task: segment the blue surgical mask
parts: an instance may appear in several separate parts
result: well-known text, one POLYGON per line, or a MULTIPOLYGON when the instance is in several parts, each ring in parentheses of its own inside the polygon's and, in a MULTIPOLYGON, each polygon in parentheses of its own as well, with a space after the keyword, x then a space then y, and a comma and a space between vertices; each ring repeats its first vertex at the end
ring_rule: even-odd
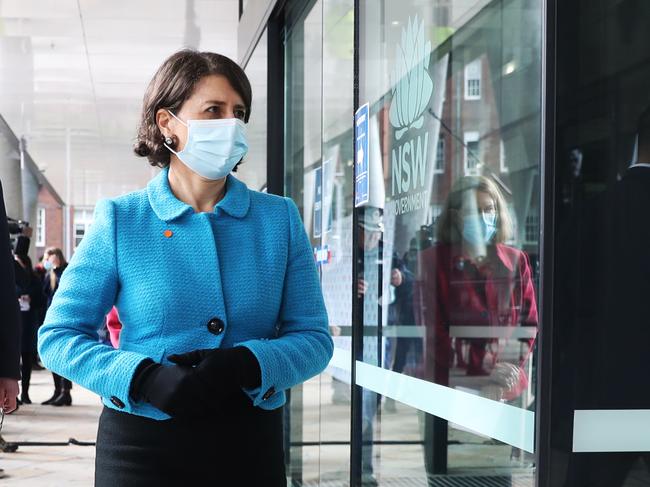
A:
POLYGON ((165 143, 165 146, 193 171, 203 177, 214 180, 226 177, 241 160, 248 150, 245 125, 243 121, 233 118, 224 119, 190 120, 184 122, 170 111, 169 113, 187 127, 188 133, 185 147, 178 153, 165 143))
POLYGON ((44 260, 43 266, 46 271, 50 271, 53 267, 53 265, 51 261, 47 260, 45 262, 44 260))
POLYGON ((476 246, 488 244, 492 239, 496 232, 496 224, 497 218, 495 213, 486 213, 480 212, 479 214, 467 215, 463 217, 463 238, 469 243, 476 246))

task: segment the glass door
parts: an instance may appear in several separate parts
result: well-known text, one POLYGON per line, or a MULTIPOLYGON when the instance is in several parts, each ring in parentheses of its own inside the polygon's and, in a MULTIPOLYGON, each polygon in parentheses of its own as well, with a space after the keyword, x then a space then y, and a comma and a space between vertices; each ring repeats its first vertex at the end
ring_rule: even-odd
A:
POLYGON ((357 427, 361 442, 354 483, 361 485, 438 485, 533 486, 534 478, 535 381, 539 237, 542 1, 536 0, 385 0, 378 2, 360 1, 359 106, 368 105, 368 114, 362 128, 368 143, 356 158, 367 157, 368 195, 358 210, 357 304, 363 319, 361 355, 356 358, 356 375, 362 419, 357 427))
MULTIPOLYGON (((322 84, 321 68, 322 64, 322 4, 318 1, 305 5, 298 2, 290 5, 286 14, 287 24, 285 45, 285 195, 293 199, 301 212, 304 225, 315 252, 321 246, 322 196, 320 190, 322 175, 320 171, 322 164, 321 152, 322 84)), ((291 389, 285 411, 285 453, 288 465, 287 472, 291 480, 291 485, 302 485, 319 480, 320 401, 321 377, 318 376, 291 389)))
POLYGON ((293 199, 301 210, 305 228, 310 237, 316 262, 320 270, 324 295, 336 348, 330 367, 322 374, 293 389, 285 412, 288 468, 292 485, 349 485, 350 431, 350 414, 352 283, 352 188, 353 147, 351 135, 353 103, 353 57, 354 9, 352 0, 320 0, 307 3, 291 2, 286 10, 285 59, 285 194, 293 199))

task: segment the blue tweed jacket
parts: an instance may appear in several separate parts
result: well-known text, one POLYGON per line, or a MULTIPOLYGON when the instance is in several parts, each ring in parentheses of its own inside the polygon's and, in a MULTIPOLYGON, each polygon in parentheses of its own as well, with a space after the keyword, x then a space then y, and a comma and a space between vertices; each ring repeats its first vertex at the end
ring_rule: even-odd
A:
POLYGON ((260 388, 246 391, 256 407, 273 410, 285 404, 285 390, 321 372, 330 360, 334 346, 328 331, 328 321, 312 251, 295 204, 289 199, 252 191, 233 176, 228 176, 226 194, 211 213, 198 213, 175 197, 170 189, 167 170, 163 170, 142 190, 118 198, 99 201, 95 211, 95 220, 73 256, 39 333, 39 354, 49 369, 99 394, 106 406, 150 418, 165 419, 170 417, 149 404, 131 401, 129 389, 135 369, 146 357, 165 364, 169 355, 205 348, 244 346, 250 349, 259 361, 262 379, 260 388), (113 304, 117 307, 123 326, 118 350, 98 342, 97 329, 113 304))

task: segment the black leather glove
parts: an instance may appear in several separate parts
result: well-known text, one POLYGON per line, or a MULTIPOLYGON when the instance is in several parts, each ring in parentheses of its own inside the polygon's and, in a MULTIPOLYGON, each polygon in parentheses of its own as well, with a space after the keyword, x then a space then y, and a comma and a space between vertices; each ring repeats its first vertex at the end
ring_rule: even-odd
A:
POLYGON ((201 349, 182 354, 175 354, 168 357, 170 361, 182 366, 195 366, 194 370, 199 381, 204 384, 210 396, 220 398, 234 394, 241 394, 241 387, 254 388, 259 386, 261 382, 261 369, 255 356, 247 347, 236 347, 227 349, 201 349))
POLYGON ((204 415, 208 413, 205 393, 203 385, 198 381, 194 371, 191 367, 181 366, 167 366, 156 363, 151 359, 147 359, 140 364, 136 370, 130 386, 130 395, 134 400, 147 402, 164 412, 175 417, 188 417, 204 415))

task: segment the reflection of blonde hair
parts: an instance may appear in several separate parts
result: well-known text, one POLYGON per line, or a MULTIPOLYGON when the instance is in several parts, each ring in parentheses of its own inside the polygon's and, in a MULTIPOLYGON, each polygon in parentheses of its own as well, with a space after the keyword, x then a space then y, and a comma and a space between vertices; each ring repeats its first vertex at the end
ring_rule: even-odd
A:
MULTIPOLYGON (((59 267, 64 267, 67 263, 62 251, 60 248, 52 247, 48 247, 45 252, 45 259, 52 255, 54 255, 58 258, 59 262, 59 267)), ((57 277, 55 273, 53 267, 49 272, 50 285, 50 289, 54 290, 56 286, 57 281, 57 277)))
POLYGON ((465 176, 455 182, 449 194, 445 205, 436 225, 437 240, 441 243, 456 243, 461 241, 462 237, 454 219, 454 214, 461 210, 463 206, 463 194, 468 191, 483 192, 488 194, 495 203, 497 215, 497 231, 493 239, 493 243, 503 243, 509 240, 513 234, 511 218, 504 198, 497 185, 491 180, 483 176, 465 176))

